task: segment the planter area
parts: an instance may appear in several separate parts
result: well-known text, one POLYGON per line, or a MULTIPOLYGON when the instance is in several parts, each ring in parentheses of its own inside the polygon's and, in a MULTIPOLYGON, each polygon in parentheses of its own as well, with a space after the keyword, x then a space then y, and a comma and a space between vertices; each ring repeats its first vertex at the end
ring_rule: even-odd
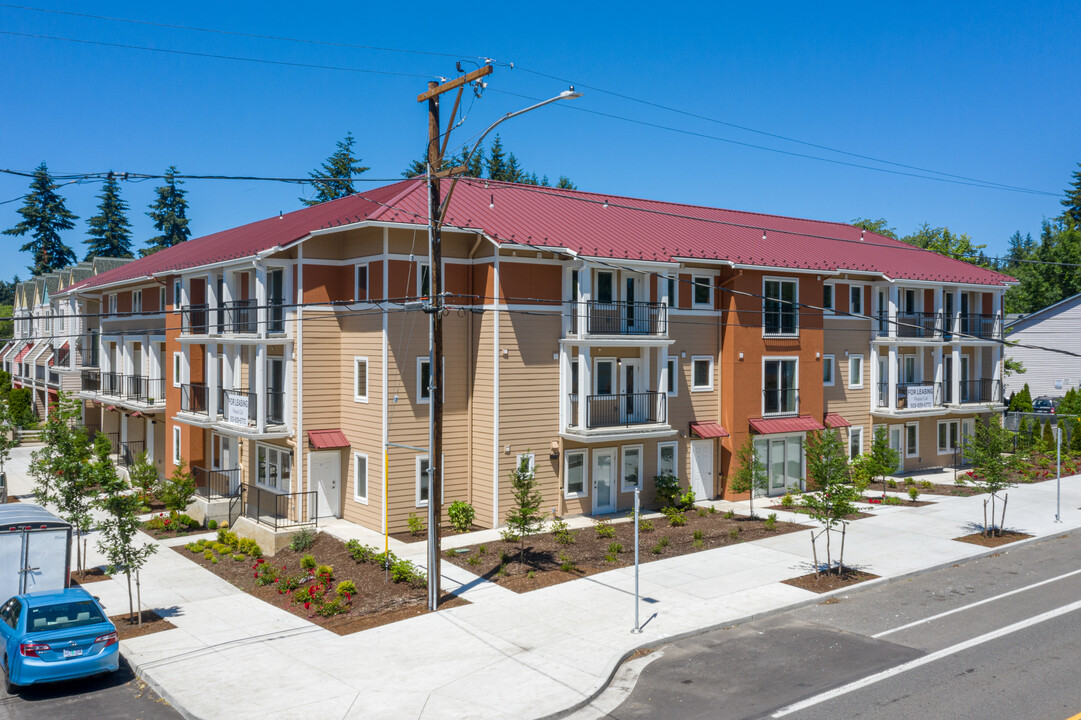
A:
POLYGON ((980 532, 974 533, 964 536, 953 538, 954 540, 987 547, 997 547, 1024 539, 1033 537, 1032 535, 1017 531, 1007 530, 1003 530, 1000 534, 987 536, 980 532))
POLYGON ((880 577, 871 573, 853 568, 845 567, 843 573, 839 573, 834 570, 829 572, 813 573, 781 581, 786 584, 817 593, 824 593, 880 577))
MULTIPOLYGON (((602 520, 591 527, 575 530, 553 528, 552 532, 531 536, 522 544, 501 540, 447 552, 447 560, 475 574, 516 592, 525 592, 633 564, 633 522, 612 523, 602 520)), ((708 512, 705 508, 696 508, 681 514, 685 524, 673 526, 667 516, 640 520, 640 562, 647 562, 806 529, 803 525, 708 512)))
POLYGON ((156 539, 161 539, 177 537, 206 532, 201 523, 182 513, 158 513, 141 524, 141 530, 156 539))
POLYGON ((109 620, 116 626, 118 635, 120 640, 125 640, 175 628, 174 625, 151 610, 142 610, 141 625, 127 613, 109 616, 109 620))

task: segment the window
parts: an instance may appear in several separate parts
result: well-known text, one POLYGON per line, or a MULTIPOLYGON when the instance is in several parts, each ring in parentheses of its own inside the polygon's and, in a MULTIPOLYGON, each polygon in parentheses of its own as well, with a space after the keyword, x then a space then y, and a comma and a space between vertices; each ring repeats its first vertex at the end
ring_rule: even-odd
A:
POLYGON ((255 482, 259 485, 283 492, 288 492, 291 487, 291 472, 292 468, 291 459, 291 451, 281 449, 275 446, 257 444, 257 458, 255 482))
POLYGON ((108 297, 108 310, 109 314, 115 315, 117 312, 117 294, 110 294, 108 297))
POLYGON ((522 467, 524 462, 529 473, 534 474, 535 472, 535 453, 519 453, 516 458, 516 469, 522 467))
POLYGON ((177 278, 173 280, 173 301, 174 311, 178 311, 182 306, 182 284, 181 279, 177 278))
POLYGON ((431 270, 430 265, 426 262, 418 263, 419 295, 422 298, 428 298, 431 293, 431 270))
POLYGON ((713 389, 713 356, 692 356, 692 391, 709 391, 713 389))
POLYGON ((849 451, 850 459, 856 459, 862 452, 862 448, 863 428, 859 426, 849 427, 849 451))
POLYGON ((159 296, 158 300, 159 304, 157 310, 159 312, 164 312, 166 308, 166 290, 164 286, 159 288, 159 296))
POLYGON ((132 297, 131 314, 142 314, 142 290, 136 290, 132 292, 132 297))
POLYGON ((596 395, 610 395, 615 394, 615 370, 616 364, 615 359, 596 359, 594 385, 596 395))
POLYGON ((827 313, 831 313, 835 309, 834 300, 834 285, 830 284, 823 284, 823 299, 822 304, 824 309, 827 313))
POLYGON ((417 402, 421 404, 425 404, 430 402, 431 394, 431 378, 430 359, 427 357, 417 357, 417 402))
POLYGON ((354 401, 368 403, 368 357, 354 357, 354 401))
POLYGON ((907 384, 911 384, 919 382, 919 375, 917 363, 917 357, 914 355, 904 355, 902 358, 902 369, 901 373, 902 383, 907 384))
POLYGON ((678 477, 678 469, 677 454, 678 444, 674 442, 658 443, 658 454, 657 475, 669 475, 678 477))
POLYGON ((677 276, 669 276, 667 279, 668 306, 673 308, 678 307, 678 301, 677 276))
POLYGON ((904 298, 903 305, 905 314, 911 314, 916 312, 916 291, 911 289, 907 289, 902 292, 904 292, 904 298))
POLYGON ((182 354, 179 350, 173 353, 173 378, 172 382, 174 387, 180 387, 182 382, 182 354))
POLYGON ((957 420, 950 420, 948 421, 939 421, 937 426, 938 434, 937 452, 941 455, 954 453, 960 446, 959 439, 959 425, 957 420))
POLYGON ((173 426, 173 461, 174 465, 181 465, 182 461, 182 449, 181 444, 182 434, 180 426, 173 426))
POLYGON ((848 387, 851 389, 863 389, 863 355, 850 355, 848 371, 849 375, 848 380, 848 387))
POLYGON ((609 271, 598 271, 596 275, 596 286, 595 291, 596 301, 602 303, 610 303, 614 301, 614 274, 609 271))
POLYGON ((269 307, 268 332, 275 333, 284 333, 284 271, 281 267, 269 269, 267 273, 267 300, 269 307))
POLYGON ((585 472, 587 451, 567 451, 565 457, 564 490, 566 498, 577 498, 586 496, 585 472))
POLYGON ((798 384, 797 359, 766 359, 763 363, 763 414, 792 414, 798 412, 798 384))
POLYGON ((850 288, 850 303, 849 312, 854 315, 863 315, 863 287, 858 285, 852 285, 850 288))
POLYGON ((918 423, 910 423, 905 425, 905 456, 910 458, 919 456, 919 442, 918 423))
POLYGON ((366 454, 358 452, 354 454, 354 501, 364 504, 368 504, 368 458, 366 454))
POLYGON ((678 393, 678 362, 676 358, 667 358, 667 395, 674 398, 678 393))
POLYGON ((425 455, 416 457, 416 507, 428 506, 429 498, 429 457, 425 455))
POLYGON ((368 277, 368 264, 357 264, 355 275, 356 280, 354 301, 359 302, 369 300, 368 277))
POLYGON ((823 355, 823 386, 834 386, 835 382, 835 355, 823 355))
POLYGON ((621 492, 633 492, 640 485, 642 466, 642 445, 634 446, 623 446, 622 453, 621 492))
POLYGON ((796 301, 798 293, 798 284, 796 280, 764 280, 763 321, 765 335, 798 335, 798 319, 796 301))
POLYGON ((694 307, 713 307, 712 294, 712 276, 699 276, 697 275, 693 277, 693 294, 692 299, 694 307))
POLYGON ((571 388, 570 390, 571 394, 577 395, 579 391, 579 370, 578 359, 571 360, 571 388))

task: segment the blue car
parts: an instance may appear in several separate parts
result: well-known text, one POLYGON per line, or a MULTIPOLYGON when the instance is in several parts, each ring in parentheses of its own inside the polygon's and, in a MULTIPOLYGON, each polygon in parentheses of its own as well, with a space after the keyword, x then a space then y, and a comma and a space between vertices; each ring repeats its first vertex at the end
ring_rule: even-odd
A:
POLYGON ((119 651, 117 630, 95 598, 80 587, 63 590, 21 594, 10 599, 0 607, 0 636, 6 691, 11 695, 20 686, 78 678, 114 672, 119 668, 119 651))

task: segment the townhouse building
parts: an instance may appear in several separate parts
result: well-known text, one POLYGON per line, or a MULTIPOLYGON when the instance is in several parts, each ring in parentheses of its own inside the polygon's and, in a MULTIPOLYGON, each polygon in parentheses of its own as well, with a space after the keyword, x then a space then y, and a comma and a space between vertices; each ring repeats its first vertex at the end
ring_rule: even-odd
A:
MULTIPOLYGON (((630 507, 636 486, 650 502, 655 474, 673 473, 700 498, 728 496, 734 451, 750 437, 769 471, 769 495, 802 483, 806 432, 839 427, 852 453, 866 452, 874 427, 884 425, 903 456, 901 471, 947 464, 972 418, 1001 406, 1001 296, 1013 279, 846 225, 465 178, 455 188, 442 237, 445 292, 443 395, 445 413, 443 505, 462 499, 476 507, 478 526, 500 526, 512 504, 509 476, 523 459, 534 468, 547 508, 558 514, 602 514, 630 507)), ((335 516, 378 530, 403 531, 410 513, 423 514, 429 502, 427 440, 431 381, 425 301, 430 295, 426 184, 416 178, 206 236, 49 291, 56 304, 78 302, 83 320, 67 343, 78 350, 68 364, 85 404, 86 422, 116 436, 127 448, 146 451, 164 476, 183 463, 192 469, 205 497, 226 499, 236 512, 275 526, 335 516)))

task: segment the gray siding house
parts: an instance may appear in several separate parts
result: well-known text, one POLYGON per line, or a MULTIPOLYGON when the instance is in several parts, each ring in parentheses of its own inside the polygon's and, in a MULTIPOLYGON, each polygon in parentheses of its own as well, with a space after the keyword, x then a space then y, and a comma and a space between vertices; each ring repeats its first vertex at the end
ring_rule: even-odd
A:
POLYGON ((1062 397, 1070 387, 1081 387, 1081 302, 1081 293, 1038 311, 1006 323, 1006 342, 1036 347, 1006 347, 1006 357, 1022 362, 1027 372, 1019 375, 1015 373, 1005 378, 1005 389, 1007 400, 1011 393, 1020 391, 1027 382, 1033 398, 1040 396, 1062 397), (1050 348, 1066 352, 1055 352, 1037 348, 1050 348))

